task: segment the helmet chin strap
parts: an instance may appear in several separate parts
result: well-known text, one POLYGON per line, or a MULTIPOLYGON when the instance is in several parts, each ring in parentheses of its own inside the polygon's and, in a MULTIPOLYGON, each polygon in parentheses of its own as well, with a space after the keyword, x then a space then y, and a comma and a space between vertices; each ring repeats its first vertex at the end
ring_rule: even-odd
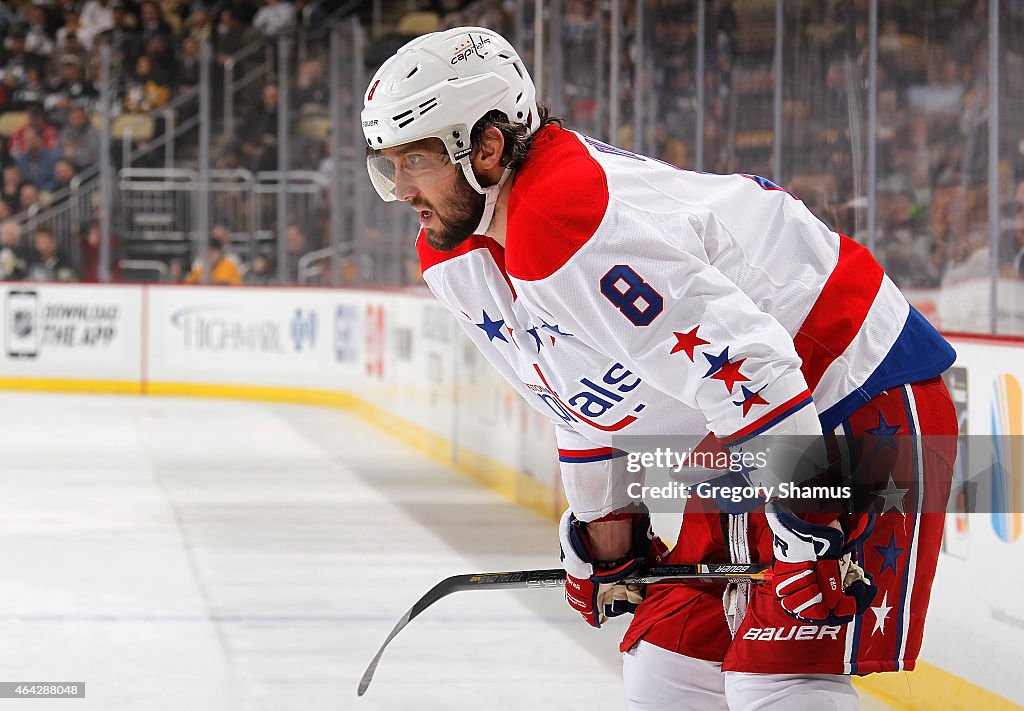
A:
POLYGON ((496 184, 487 188, 482 188, 476 178, 472 173, 472 169, 470 166, 467 170, 470 184, 480 193, 485 196, 485 204, 483 213, 480 222, 473 233, 481 235, 485 234, 493 219, 496 204, 501 189, 511 173, 511 169, 506 168, 496 184))

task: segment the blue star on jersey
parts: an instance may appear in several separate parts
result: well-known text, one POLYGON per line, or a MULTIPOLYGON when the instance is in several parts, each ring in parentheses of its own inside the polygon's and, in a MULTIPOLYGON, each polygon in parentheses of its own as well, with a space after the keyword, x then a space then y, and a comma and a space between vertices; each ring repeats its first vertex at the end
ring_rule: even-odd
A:
POLYGON ((484 309, 482 322, 475 324, 487 334, 489 341, 492 341, 497 338, 507 343, 509 342, 502 332, 502 328, 505 324, 504 320, 492 320, 484 309))
POLYGON ((724 365, 729 362, 728 346, 717 356, 707 353, 702 354, 708 361, 711 367, 703 377, 706 378, 710 377, 721 370, 724 365))
MULTIPOLYGON (((749 475, 757 470, 758 468, 746 463, 740 460, 738 469, 736 470, 739 475, 749 480, 749 475)), ((742 454, 742 449, 738 453, 742 454)))
POLYGON ((876 453, 886 446, 892 447, 895 451, 899 449, 894 436, 900 429, 901 425, 889 425, 880 411, 879 414, 879 425, 875 428, 867 429, 866 432, 876 438, 875 449, 876 453))
POLYGON ((743 416, 747 416, 751 408, 755 405, 768 405, 769 403, 760 395, 760 391, 755 391, 750 389, 745 386, 741 385, 743 399, 739 401, 733 401, 734 405, 742 407, 743 416))
POLYGON ((567 337, 571 337, 574 335, 572 334, 561 331, 557 324, 552 325, 542 320, 542 324, 540 327, 550 331, 555 334, 560 336, 567 337))
POLYGON ((526 333, 530 334, 534 338, 536 342, 537 350, 538 354, 541 351, 542 343, 536 326, 526 329, 526 333))
POLYGON ((891 534, 889 543, 885 546, 873 546, 883 557, 883 563, 878 573, 884 572, 887 568, 891 568, 895 574, 897 571, 897 566, 900 554, 906 549, 896 547, 894 534, 891 534))

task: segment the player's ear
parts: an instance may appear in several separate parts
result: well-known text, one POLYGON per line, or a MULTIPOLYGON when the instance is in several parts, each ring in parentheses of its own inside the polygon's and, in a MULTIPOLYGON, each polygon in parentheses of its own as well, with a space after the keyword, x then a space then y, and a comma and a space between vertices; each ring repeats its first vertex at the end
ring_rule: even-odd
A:
POLYGON ((489 172, 501 167, 501 161, 504 149, 504 137, 500 130, 493 126, 484 130, 479 142, 474 148, 472 160, 473 166, 478 172, 489 172))

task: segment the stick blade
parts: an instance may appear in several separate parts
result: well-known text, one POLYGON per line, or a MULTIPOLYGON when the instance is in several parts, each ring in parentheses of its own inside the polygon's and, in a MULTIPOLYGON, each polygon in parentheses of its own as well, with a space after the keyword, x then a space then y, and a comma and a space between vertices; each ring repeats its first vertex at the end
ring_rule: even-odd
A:
POLYGON ((411 620, 414 615, 414 608, 408 611, 397 623, 365 670, 360 680, 357 692, 357 696, 363 696, 371 682, 376 669, 381 658, 388 645, 392 640, 411 620))

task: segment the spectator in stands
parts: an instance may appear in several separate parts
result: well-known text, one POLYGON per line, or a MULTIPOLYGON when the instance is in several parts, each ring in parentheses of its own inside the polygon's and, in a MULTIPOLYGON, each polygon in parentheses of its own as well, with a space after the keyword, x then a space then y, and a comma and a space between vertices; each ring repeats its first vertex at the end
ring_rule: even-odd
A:
POLYGON ((190 12, 189 4, 183 0, 159 0, 159 9, 162 16, 171 29, 173 36, 181 36, 183 26, 190 12))
POLYGON ((62 157, 68 159, 80 170, 97 163, 99 159, 100 139, 99 133, 92 124, 84 106, 75 103, 70 109, 68 123, 60 134, 58 146, 58 150, 62 157))
POLYGON ((101 232, 100 220, 93 219, 80 223, 78 235, 81 273, 80 280, 87 283, 95 283, 99 281, 99 267, 101 232))
POLYGON ((68 282, 77 280, 77 276, 68 259, 58 248, 57 241, 52 229, 46 226, 41 226, 36 228, 33 239, 35 252, 29 265, 27 279, 31 281, 46 282, 68 282))
POLYGON ((324 76, 323 65, 319 60, 311 59, 302 63, 298 68, 296 86, 294 97, 294 105, 302 109, 319 108, 326 110, 330 100, 330 92, 324 76))
POLYGON ((931 76, 927 82, 910 88, 907 95, 911 107, 927 114, 957 114, 961 109, 966 88, 960 79, 960 67, 957 61, 951 58, 947 58, 931 68, 931 76))
POLYGON ((252 25, 260 4, 259 0, 222 0, 219 7, 222 9, 230 9, 232 14, 238 21, 242 27, 248 27, 252 25))
POLYGON ((26 79, 28 67, 39 62, 28 55, 25 45, 26 37, 23 29, 18 28, 12 31, 4 42, 4 54, 5 60, 0 72, 0 78, 8 95, 22 85, 26 79))
POLYGON ((22 243, 22 237, 20 224, 14 220, 8 219, 0 223, 0 280, 9 281, 23 280, 26 276, 31 255, 29 251, 22 243))
POLYGON ((174 40, 166 37, 153 37, 145 43, 144 54, 149 57, 153 71, 153 78, 160 83, 173 87, 177 85, 177 49, 174 40))
POLYGON ((82 104, 91 106, 98 96, 97 92, 92 83, 84 80, 81 61, 76 55, 65 55, 60 58, 61 72, 60 78, 50 86, 44 104, 46 110, 52 120, 61 125, 66 125, 71 107, 74 104, 82 104))
POLYGON ((260 103, 248 113, 241 128, 242 136, 239 149, 244 167, 254 172, 261 170, 273 170, 277 168, 277 130, 279 93, 277 83, 269 83, 263 87, 260 103))
POLYGON ((180 258, 171 258, 168 262, 168 272, 167 282, 174 284, 179 284, 183 283, 185 276, 183 262, 180 258))
POLYGON ((307 237, 298 224, 292 223, 287 226, 285 236, 286 257, 285 266, 285 272, 288 283, 295 284, 299 282, 299 261, 307 253, 307 237))
POLYGON ((0 201, 0 222, 9 218, 12 217, 14 213, 8 203, 4 201, 0 201))
POLYGON ((224 246, 226 253, 230 254, 232 249, 232 242, 231 233, 228 227, 223 224, 215 224, 210 231, 210 238, 224 246))
POLYGON ((76 6, 68 5, 64 12, 64 23, 55 33, 55 52, 64 53, 69 51, 69 36, 77 41, 70 44, 75 51, 80 47, 87 50, 91 48, 92 36, 86 28, 81 24, 81 16, 76 6))
POLYGON ((241 271, 236 258, 228 252, 224 243, 211 236, 209 241, 205 259, 196 260, 189 275, 185 279, 186 284, 199 284, 205 277, 206 283, 215 285, 238 286, 242 283, 241 271))
POLYGON ((13 163, 4 165, 2 173, 2 193, 0 193, 0 199, 10 208, 11 214, 17 213, 20 209, 20 190, 22 179, 20 171, 16 164, 13 163))
POLYGON ((229 151, 229 156, 234 155, 238 157, 240 167, 253 173, 264 171, 276 170, 277 164, 276 139, 274 142, 275 146, 271 146, 265 143, 260 135, 245 135, 238 145, 237 151, 233 150, 229 151))
POLYGON ((886 181, 881 181, 880 192, 876 200, 879 217, 880 251, 884 251, 887 270, 900 287, 928 287, 937 284, 939 274, 932 269, 930 239, 922 234, 920 227, 920 213, 915 207, 908 181, 899 176, 894 176, 886 181))
POLYGON ((141 54, 142 45, 139 33, 135 25, 134 18, 128 14, 122 0, 110 0, 112 13, 112 26, 103 33, 104 40, 109 43, 115 61, 123 67, 131 67, 137 57, 141 54))
POLYGON ((1002 271, 1004 275, 1019 279, 1024 279, 1024 179, 1017 182, 1015 198, 1014 242, 1011 247, 1008 263, 1004 267, 1002 271))
POLYGON ((277 84, 272 82, 265 85, 262 90, 260 103, 247 115, 245 125, 249 133, 266 137, 267 142, 276 143, 278 116, 279 90, 277 84))
POLYGON ((42 72, 39 65, 33 64, 27 68, 25 81, 17 88, 10 93, 10 108, 14 110, 22 110, 33 104, 42 104, 46 97, 47 88, 42 79, 42 72))
POLYGON ((140 14, 139 31, 143 47, 152 39, 157 37, 169 40, 173 37, 172 29, 163 17, 157 4, 151 0, 144 0, 140 5, 140 14))
POLYGON ((220 12, 213 40, 215 54, 217 61, 222 67, 230 60, 243 48, 253 40, 255 36, 252 28, 242 23, 237 12, 230 8, 224 8, 220 12))
POLYGON ((245 286, 267 286, 275 283, 276 279, 273 257, 269 252, 263 251, 258 254, 254 259, 250 268, 246 273, 244 279, 245 286))
POLYGON ((142 54, 136 61, 134 77, 129 81, 126 87, 123 108, 126 113, 146 113, 163 107, 171 100, 171 90, 169 86, 159 82, 153 74, 153 66, 150 57, 142 54))
POLYGON ((253 19, 252 24, 265 38, 272 39, 287 32, 293 27, 294 19, 294 8, 290 3, 279 0, 263 0, 263 4, 258 11, 253 19))
MULTIPOLYGON (((98 209, 94 218, 84 221, 79 225, 78 238, 80 261, 80 281, 93 283, 100 281, 101 226, 98 209)), ((122 273, 116 256, 119 250, 119 240, 116 234, 111 233, 109 250, 110 258, 110 280, 117 281, 121 280, 122 273)))
POLYGON ((181 40, 177 62, 176 78, 179 89, 184 89, 198 86, 200 77, 200 44, 193 36, 186 36, 181 40))
POLYGON ((59 158, 56 162, 54 170, 55 178, 55 185, 52 192, 57 192, 69 189, 72 180, 75 176, 77 172, 73 164, 70 160, 63 158, 59 158))
POLYGON ((56 150, 46 147, 40 133, 31 127, 23 134, 26 149, 17 159, 17 165, 24 179, 33 182, 44 192, 50 192, 54 190, 57 184, 55 170, 59 156, 56 150))
POLYGON ((41 199, 39 187, 34 183, 30 181, 24 181, 19 188, 19 206, 15 213, 28 211, 41 205, 41 199))
POLYGON ((310 0, 294 0, 293 4, 295 21, 296 26, 301 28, 307 32, 317 30, 321 27, 325 17, 321 3, 310 0))
POLYGON ((40 104, 33 104, 28 107, 26 123, 17 129, 11 134, 8 145, 11 156, 16 159, 27 149, 25 135, 28 130, 33 130, 42 138, 44 146, 51 149, 56 148, 59 140, 59 134, 55 126, 48 121, 40 104))
POLYGON ((290 156, 290 165, 291 169, 316 170, 325 157, 325 150, 324 141, 313 137, 300 136, 293 141, 290 156))
POLYGON ((205 41, 213 41, 214 37, 214 28, 210 10, 204 7, 199 7, 194 9, 186 19, 182 28, 185 33, 185 37, 193 39, 200 44, 205 41))
POLYGON ((13 10, 7 7, 5 3, 0 3, 0 35, 7 36, 16 20, 13 10))
POLYGON ((90 50, 83 45, 79 37, 76 33, 69 33, 66 38, 64 43, 58 50, 59 54, 75 56, 79 59, 82 65, 83 76, 88 76, 91 56, 90 50))
MULTIPOLYGON (((500 32, 509 32, 510 26, 502 0, 478 0, 472 5, 476 14, 474 25, 490 28, 500 32)), ((433 1, 429 4, 433 7, 433 1)))
MULTIPOLYGON (((316 167, 317 172, 324 176, 329 181, 333 180, 334 166, 334 160, 332 154, 332 133, 329 129, 322 142, 321 149, 321 153, 322 157, 316 167)), ((348 155, 352 151, 346 151, 348 155)))
POLYGON ((91 38, 95 38, 102 33, 114 27, 113 1, 109 0, 87 0, 82 9, 80 20, 80 24, 85 33, 91 38))
POLYGON ((601 28, 600 20, 594 10, 593 3, 582 0, 566 0, 561 39, 563 50, 564 65, 566 69, 564 87, 569 103, 581 98, 592 98, 595 92, 597 76, 593 69, 593 55, 597 34, 601 28))
POLYGON ((28 26, 26 30, 25 48, 28 53, 41 57, 48 57, 52 54, 54 47, 54 39, 50 31, 44 7, 40 4, 32 4, 28 11, 28 26))

